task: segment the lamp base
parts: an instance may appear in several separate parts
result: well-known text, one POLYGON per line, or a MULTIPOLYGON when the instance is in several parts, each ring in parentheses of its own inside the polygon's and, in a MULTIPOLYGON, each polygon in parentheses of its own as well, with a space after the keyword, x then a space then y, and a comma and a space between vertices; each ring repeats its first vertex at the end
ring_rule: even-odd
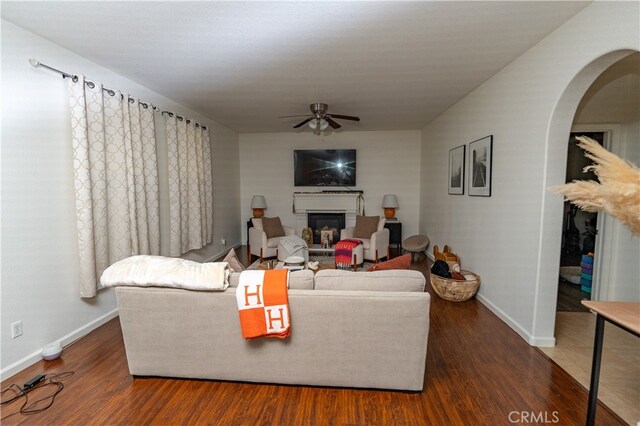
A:
POLYGON ((384 208, 384 214, 386 219, 393 219, 395 216, 395 208, 384 208))
POLYGON ((253 217, 256 218, 260 218, 264 216, 264 209, 260 208, 254 208, 253 211, 253 217))

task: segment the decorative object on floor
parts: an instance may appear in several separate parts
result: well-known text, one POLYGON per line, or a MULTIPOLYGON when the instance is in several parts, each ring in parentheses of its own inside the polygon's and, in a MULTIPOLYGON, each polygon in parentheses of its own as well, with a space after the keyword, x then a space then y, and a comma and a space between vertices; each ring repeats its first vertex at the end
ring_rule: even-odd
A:
POLYGON ((242 332, 242 336, 246 339, 251 339, 261 337, 266 337, 284 339, 290 335, 290 319, 288 303, 288 269, 280 270, 256 271, 243 271, 240 276, 236 296, 242 332))
POLYGON ((306 242, 307 246, 308 247, 312 245, 313 245, 313 232, 312 228, 308 227, 306 227, 302 229, 301 238, 306 242))
POLYGON ((492 153, 492 148, 493 136, 491 135, 475 141, 469 144, 470 157, 469 166, 469 177, 470 181, 469 190, 469 195, 474 196, 491 196, 492 153))
POLYGON ((246 269, 242 264, 238 258, 234 248, 231 248, 230 250, 222 261, 228 263, 231 270, 235 272, 241 272, 246 269))
POLYGON ((334 232, 331 228, 330 230, 326 224, 320 231, 320 236, 321 244, 323 248, 329 248, 333 246, 334 236, 334 232))
POLYGON ((55 342, 55 343, 45 346, 42 351, 41 355, 44 360, 50 361, 59 358, 63 350, 62 346, 60 342, 55 342))
POLYGON ((634 235, 640 235, 640 210, 637 203, 640 198, 640 169, 635 165, 622 159, 605 149, 597 142, 587 137, 582 136, 576 138, 581 142, 577 145, 586 151, 586 156, 594 161, 593 165, 587 167, 585 171, 593 171, 600 181, 577 181, 567 184, 555 186, 548 189, 564 195, 566 199, 583 210, 589 212, 605 211, 626 225, 634 235))
POLYGON ((588 293, 591 293, 592 285, 593 265, 594 253, 590 253, 582 256, 581 263, 581 267, 580 280, 581 290, 588 293))
POLYGON ((382 206, 384 210, 385 218, 388 220, 395 218, 395 211, 399 206, 397 198, 395 194, 385 194, 383 198, 382 206))
POLYGON ((262 218, 264 215, 264 211, 267 207, 266 200, 263 195, 253 195, 251 203, 251 207, 253 210, 253 217, 258 218, 262 218))
POLYGON ((367 271, 393 270, 410 269, 412 254, 405 254, 389 260, 375 264, 368 268, 367 271))
POLYGON ((449 301, 458 302, 466 301, 472 298, 476 293, 480 284, 480 277, 472 272, 462 270, 461 273, 465 279, 463 280, 442 277, 432 273, 430 275, 430 279, 432 287, 437 294, 444 299, 449 301))
POLYGON ((464 194, 464 185, 465 153, 466 145, 462 145, 449 151, 449 166, 448 189, 448 194, 455 195, 460 195, 464 194))
POLYGON ((361 240, 355 239, 344 239, 336 243, 335 248, 335 256, 336 268, 343 269, 350 269, 353 267, 355 271, 356 266, 361 259, 357 259, 353 254, 358 246, 363 244, 361 240))
POLYGON ((413 261, 413 255, 417 253, 424 253, 426 249, 430 242, 428 236, 424 235, 414 235, 407 238, 402 242, 402 246, 403 250, 411 252, 411 258, 413 261))
POLYGON ((445 244, 443 252, 440 252, 438 245, 434 245, 433 251, 435 260, 441 260, 447 263, 450 269, 456 264, 460 264, 460 258, 450 250, 449 246, 445 244))
POLYGON ((449 267, 445 261, 441 260, 436 260, 432 266, 430 272, 432 274, 438 275, 438 276, 446 278, 450 278, 451 277, 451 273, 449 267))

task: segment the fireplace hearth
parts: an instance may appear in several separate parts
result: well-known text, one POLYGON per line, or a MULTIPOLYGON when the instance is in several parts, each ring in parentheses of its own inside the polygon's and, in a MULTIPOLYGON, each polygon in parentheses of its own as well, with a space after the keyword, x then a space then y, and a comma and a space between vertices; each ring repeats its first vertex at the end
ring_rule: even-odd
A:
POLYGON ((345 228, 346 221, 345 220, 345 213, 325 212, 309 212, 307 215, 307 225, 312 229, 313 235, 313 244, 321 244, 321 230, 328 229, 333 232, 333 244, 340 240, 340 231, 345 228))

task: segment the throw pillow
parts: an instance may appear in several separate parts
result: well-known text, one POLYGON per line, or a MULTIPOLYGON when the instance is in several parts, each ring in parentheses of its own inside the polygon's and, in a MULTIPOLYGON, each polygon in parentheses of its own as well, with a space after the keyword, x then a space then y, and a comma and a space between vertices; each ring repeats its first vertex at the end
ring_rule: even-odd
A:
POLYGON ((370 239, 372 234, 377 231, 380 220, 380 216, 356 216, 356 224, 353 235, 354 238, 366 239, 370 239))
POLYGON ((267 218, 269 217, 263 217, 262 220, 263 229, 268 239, 275 237, 280 237, 285 236, 285 233, 279 217, 267 218))
POLYGON ((368 270, 369 271, 390 270, 405 269, 410 269, 411 259, 411 254, 407 254, 376 264, 372 265, 368 270))
POLYGON ((245 268, 239 260, 235 251, 232 247, 230 250, 223 260, 223 262, 228 262, 229 266, 233 272, 241 272, 246 269, 245 268))

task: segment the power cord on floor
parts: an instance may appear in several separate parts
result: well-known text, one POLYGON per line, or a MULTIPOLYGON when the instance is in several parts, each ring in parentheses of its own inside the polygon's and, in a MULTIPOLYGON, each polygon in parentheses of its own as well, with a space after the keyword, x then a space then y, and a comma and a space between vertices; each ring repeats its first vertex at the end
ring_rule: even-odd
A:
POLYGON ((24 402, 18 411, 2 417, 0 421, 8 418, 17 414, 22 414, 27 415, 41 412, 52 406, 56 397, 64 388, 63 380, 73 375, 74 371, 48 374, 44 376, 44 380, 30 387, 21 388, 18 384, 13 384, 1 391, 0 395, 1 401, 1 405, 5 405, 24 397, 24 402), (28 394, 36 389, 41 389, 47 387, 51 388, 51 393, 30 403, 29 402, 28 394), (9 395, 5 401, 5 394, 9 395))

